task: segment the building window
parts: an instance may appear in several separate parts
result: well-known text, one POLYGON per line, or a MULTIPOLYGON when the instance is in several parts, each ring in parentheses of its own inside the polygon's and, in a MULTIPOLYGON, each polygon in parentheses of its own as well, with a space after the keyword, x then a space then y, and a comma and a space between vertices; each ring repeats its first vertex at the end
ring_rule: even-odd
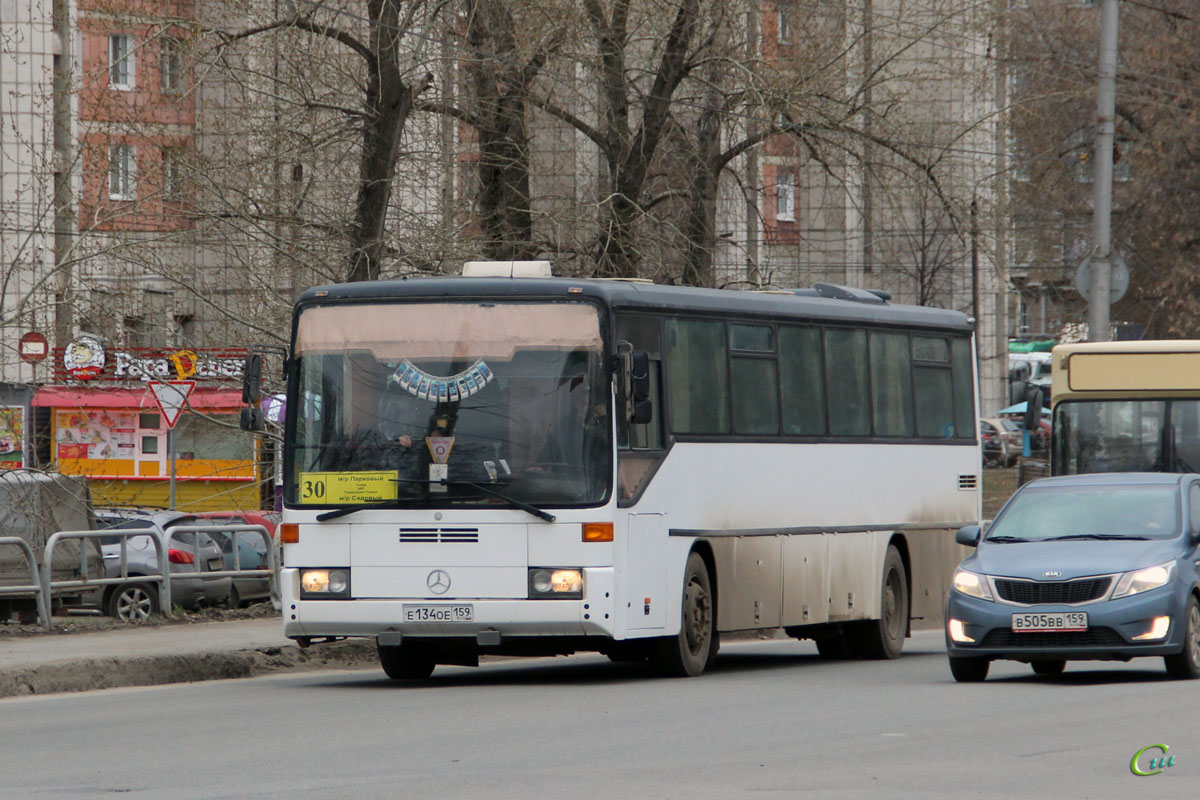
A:
POLYGON ((127 316, 123 320, 124 343, 126 347, 138 348, 147 346, 149 337, 145 318, 140 316, 127 316))
POLYGON ((109 71, 110 87, 120 89, 131 89, 135 86, 134 70, 135 62, 132 44, 132 37, 127 34, 111 34, 109 38, 109 71))
POLYGON ((789 14, 785 11, 781 10, 777 12, 777 42, 780 44, 791 44, 793 41, 793 34, 789 14))
POLYGON ((185 199, 183 158, 183 154, 180 150, 172 148, 163 150, 162 157, 162 192, 165 200, 179 202, 185 199))
POLYGON ((111 199, 133 199, 135 191, 135 170, 136 166, 135 149, 132 145, 116 145, 109 148, 109 193, 111 199))
POLYGON ((776 221, 795 221, 795 179, 791 173, 784 172, 777 174, 776 185, 776 221))
POLYGON ((189 315, 179 315, 175 317, 176 327, 176 335, 175 337, 177 346, 184 347, 194 346, 196 337, 196 322, 194 317, 189 315))
POLYGON ((161 88, 164 94, 180 94, 184 89, 184 74, 181 42, 176 39, 168 37, 162 40, 161 59, 161 88))

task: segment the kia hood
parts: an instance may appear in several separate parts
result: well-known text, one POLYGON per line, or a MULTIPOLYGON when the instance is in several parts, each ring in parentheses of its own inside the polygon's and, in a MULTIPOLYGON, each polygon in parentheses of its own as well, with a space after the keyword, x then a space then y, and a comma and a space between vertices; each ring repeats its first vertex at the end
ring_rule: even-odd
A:
POLYGON ((1080 539, 1018 543, 981 543, 974 554, 961 564, 964 569, 983 574, 1037 580, 1066 580, 1081 577, 1129 571, 1175 560, 1181 553, 1181 539, 1151 540, 1096 540, 1080 539), (1062 573, 1049 579, 1043 574, 1048 571, 1062 573))

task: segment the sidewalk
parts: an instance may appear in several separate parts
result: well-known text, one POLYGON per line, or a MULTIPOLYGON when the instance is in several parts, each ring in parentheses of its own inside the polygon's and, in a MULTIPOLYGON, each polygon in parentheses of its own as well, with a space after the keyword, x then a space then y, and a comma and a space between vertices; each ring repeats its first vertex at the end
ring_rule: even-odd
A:
POLYGON ((283 636, 280 618, 268 618, 153 626, 131 626, 115 630, 0 638, 0 697, 245 677, 279 671, 378 666, 373 641, 360 639, 302 648, 283 636))

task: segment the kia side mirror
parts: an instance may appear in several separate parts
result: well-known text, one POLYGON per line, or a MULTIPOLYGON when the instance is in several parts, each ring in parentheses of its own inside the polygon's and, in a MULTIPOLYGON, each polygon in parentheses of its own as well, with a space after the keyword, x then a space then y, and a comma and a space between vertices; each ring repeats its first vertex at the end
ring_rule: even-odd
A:
POLYGON ((977 547, 981 536, 981 527, 978 525, 966 525, 957 530, 955 537, 955 541, 959 544, 970 547, 977 547))

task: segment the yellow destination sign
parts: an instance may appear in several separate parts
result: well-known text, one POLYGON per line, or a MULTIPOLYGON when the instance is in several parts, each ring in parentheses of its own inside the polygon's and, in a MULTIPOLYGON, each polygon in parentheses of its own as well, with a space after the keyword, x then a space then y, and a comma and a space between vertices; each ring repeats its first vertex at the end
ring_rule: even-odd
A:
POLYGON ((300 502, 307 504, 350 504, 389 501, 397 499, 396 471, 372 471, 368 472, 306 472, 300 474, 300 502))

